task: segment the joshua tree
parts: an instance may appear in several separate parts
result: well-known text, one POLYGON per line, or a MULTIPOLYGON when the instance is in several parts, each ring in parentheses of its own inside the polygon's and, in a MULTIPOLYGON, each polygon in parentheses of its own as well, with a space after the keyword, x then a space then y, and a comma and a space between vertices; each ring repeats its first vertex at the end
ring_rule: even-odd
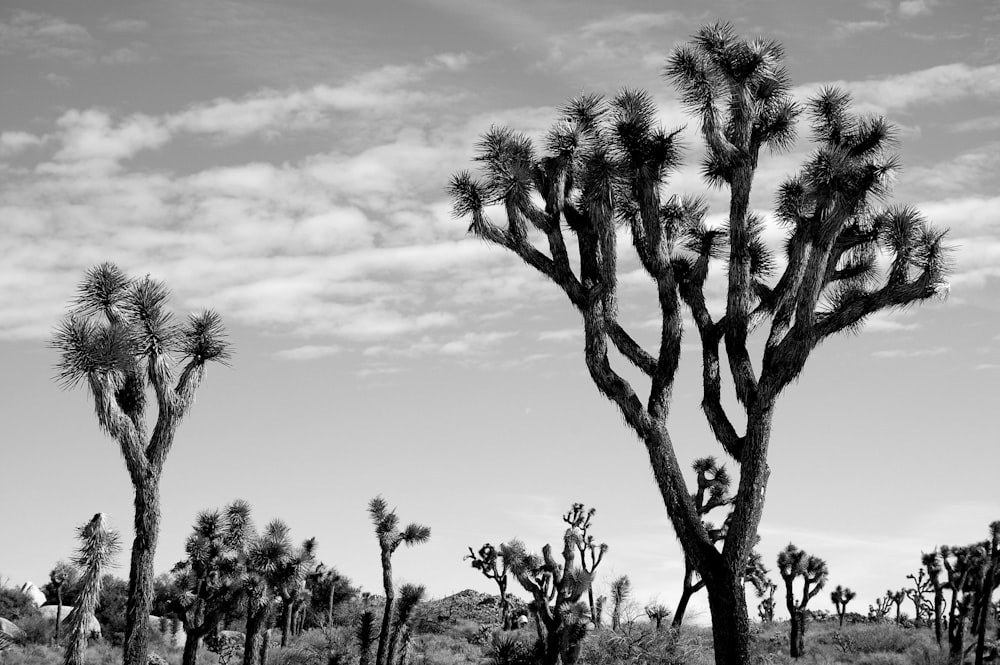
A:
POLYGON ((913 586, 904 590, 906 597, 911 600, 914 606, 915 616, 914 621, 917 626, 923 625, 924 617, 930 617, 934 610, 932 603, 925 596, 934 592, 934 585, 929 579, 924 576, 926 572, 924 568, 919 568, 917 575, 909 574, 905 577, 913 582, 913 586))
POLYGON ((249 503, 236 499, 223 510, 203 511, 197 515, 192 534, 188 538, 184 548, 188 557, 173 567, 173 587, 169 607, 180 620, 186 635, 181 665, 192 665, 196 663, 201 642, 219 623, 227 613, 235 609, 242 597, 244 576, 246 572, 247 546, 253 535, 249 503))
POLYGON ((390 665, 386 659, 386 649, 388 645, 390 626, 395 595, 393 586, 391 556, 402 543, 410 546, 427 542, 431 534, 430 528, 412 522, 401 532, 398 528, 399 521, 394 510, 389 511, 385 501, 381 496, 377 496, 369 502, 369 514, 374 526, 380 549, 385 605, 379 636, 376 658, 376 665, 390 665))
POLYGON ((512 629, 509 602, 507 592, 509 565, 502 555, 491 544, 486 543, 476 553, 469 546, 469 555, 463 558, 471 559, 471 566, 479 571, 488 579, 494 580, 498 587, 501 601, 501 630, 512 629))
POLYGON ((148 648, 148 624, 153 595, 153 563, 160 521, 159 485, 163 466, 174 440, 177 427, 190 410, 209 361, 226 362, 231 355, 220 316, 211 310, 192 316, 183 324, 177 325, 166 305, 170 293, 163 283, 146 277, 135 281, 113 264, 106 262, 86 272, 74 305, 55 333, 52 346, 60 352, 59 379, 66 388, 85 384, 94 400, 99 426, 119 444, 134 490, 135 516, 123 652, 125 665, 145 665, 148 648), (150 433, 146 419, 146 388, 151 386, 156 397, 157 419, 150 433))
POLYGON ((81 572, 80 591, 75 604, 69 615, 70 633, 65 652, 65 665, 83 665, 85 650, 100 597, 104 573, 113 563, 115 557, 121 549, 119 534, 109 528, 106 517, 103 513, 98 513, 88 522, 78 528, 78 537, 81 544, 72 562, 81 572))
MULTIPOLYGON (((583 503, 574 503, 571 509, 563 517, 563 521, 580 532, 580 540, 578 547, 580 558, 580 566, 587 573, 591 575, 601 561, 608 550, 608 545, 604 543, 597 544, 592 534, 588 534, 592 518, 596 512, 595 508, 586 509, 583 503)), ((592 586, 587 591, 592 624, 598 625, 597 613, 592 586)))
POLYGON ((892 591, 887 589, 885 597, 896 607, 895 618, 895 623, 899 624, 902 623, 901 610, 902 604, 906 598, 905 590, 892 591))
POLYGON ((837 615, 839 619, 839 627, 842 628, 846 612, 846 608, 849 602, 856 597, 856 593, 849 588, 838 585, 831 594, 831 600, 835 606, 837 615))
POLYGON ((975 665, 983 665, 985 650, 985 640, 989 613, 992 608, 991 597, 1000 580, 1000 521, 995 521, 990 524, 990 538, 983 548, 983 571, 981 575, 982 581, 978 593, 977 620, 974 624, 974 629, 977 636, 975 665))
POLYGON ((958 547, 941 546, 939 550, 947 578, 945 585, 951 591, 950 614, 948 621, 949 655, 953 662, 961 663, 964 653, 964 639, 967 620, 975 605, 976 587, 976 576, 981 571, 984 557, 984 549, 977 545, 958 547))
POLYGON ((597 597, 596 602, 595 600, 594 614, 592 618, 595 627, 599 627, 602 625, 603 617, 603 611, 607 600, 606 596, 602 595, 597 597))
POLYGON ((645 611, 651 622, 654 623, 656 632, 660 632, 662 621, 670 616, 671 612, 665 605, 661 603, 651 604, 646 606, 645 611))
POLYGON ((502 554, 519 584, 533 596, 529 608, 535 616, 542 654, 541 665, 554 665, 561 660, 562 665, 574 665, 577 661, 586 632, 588 608, 579 601, 592 582, 594 571, 587 572, 577 564, 576 557, 579 550, 580 533, 573 525, 564 532, 561 564, 556 561, 550 544, 544 545, 541 556, 527 553, 524 544, 515 539, 501 546, 502 554))
POLYGON ((891 592, 887 591, 887 595, 878 597, 876 600, 874 605, 869 605, 868 612, 869 619, 878 622, 884 621, 890 610, 893 603, 891 596, 891 592))
MULTIPOLYGON (((391 628, 391 635, 388 646, 386 661, 387 665, 397 665, 395 657, 397 647, 400 643, 401 637, 404 644, 409 640, 409 626, 414 610, 424 597, 425 590, 423 586, 404 584, 400 589, 400 597, 396 607, 395 615, 391 628)), ((402 665, 402 657, 398 665, 402 665)))
POLYGON ((78 579, 78 573, 75 567, 71 564, 65 561, 58 561, 49 574, 51 587, 54 591, 57 597, 57 608, 55 620, 54 642, 59 643, 62 617, 63 601, 63 587, 74 585, 78 579))
POLYGON ((298 549, 293 546, 287 525, 280 520, 272 520, 259 535, 253 535, 247 546, 246 569, 244 584, 246 603, 246 622, 244 656, 244 665, 265 665, 268 642, 266 635, 272 609, 280 595, 282 586, 289 581, 289 568, 295 567, 297 560, 312 555, 311 550, 307 555, 301 551, 307 546, 314 547, 315 543, 311 540, 298 549))
POLYGON ((625 90, 609 101, 591 94, 569 102, 545 140, 545 155, 538 155, 528 137, 498 126, 483 134, 475 158, 485 170, 482 179, 467 172, 454 175, 449 188, 456 216, 471 217, 470 232, 513 253, 559 287, 582 317, 586 366, 597 389, 618 407, 625 421, 644 443, 662 500, 684 552, 706 582, 713 625, 716 663, 735 665, 751 660, 751 644, 743 577, 762 513, 769 471, 767 454, 775 405, 780 394, 801 373, 813 348, 835 333, 857 330, 870 315, 934 296, 941 288, 946 268, 943 234, 930 228, 913 208, 876 209, 875 204, 886 192, 898 161, 889 152, 893 131, 887 120, 854 116, 847 93, 827 88, 806 105, 817 147, 800 172, 778 188, 775 215, 787 229, 787 264, 779 279, 768 279, 776 264, 762 238, 763 217, 749 209, 751 186, 762 149, 780 150, 791 144, 800 109, 790 98, 781 45, 765 39, 740 39, 726 23, 702 28, 689 45, 675 49, 665 69, 686 107, 699 118, 708 153, 702 171, 711 184, 728 188, 731 198, 724 229, 705 227, 705 207, 699 200, 662 194, 667 175, 680 164, 679 135, 659 128, 652 98, 645 91, 625 90), (681 349, 684 307, 690 310, 702 347, 703 411, 716 439, 738 467, 739 477, 730 523, 720 551, 705 528, 687 488, 666 422, 681 349), (618 227, 626 226, 641 267, 655 285, 661 325, 657 351, 650 353, 618 321, 618 227), (708 310, 705 287, 712 258, 725 259, 726 313, 716 319, 708 310), (739 433, 722 397, 721 346, 723 342, 745 431, 739 433), (645 403, 608 354, 609 344, 650 381, 645 403), (763 332, 763 356, 755 366, 747 340, 752 328, 763 332), (485 215, 488 206, 500 204, 507 223, 498 226, 485 215), (579 271, 570 260, 566 232, 576 235, 579 271), (529 228, 541 232, 548 249, 539 249, 529 238, 529 228), (891 257, 883 278, 875 262, 880 254, 891 257))
POLYGON ((936 642, 940 646, 942 642, 942 636, 943 630, 942 621, 945 603, 943 589, 940 577, 942 570, 941 560, 936 549, 929 553, 922 553, 922 563, 928 574, 928 580, 933 590, 934 599, 933 604, 935 636, 936 642))
POLYGON ((758 614, 762 622, 767 623, 773 622, 774 618, 775 605, 774 594, 777 588, 776 584, 768 580, 764 586, 762 591, 757 594, 762 600, 758 606, 758 614), (764 596, 766 592, 767 597, 764 596))
POLYGON ((359 622, 356 633, 357 637, 360 656, 359 665, 369 665, 371 647, 374 635, 374 627, 375 617, 373 612, 366 608, 359 617, 359 622))
POLYGON ((786 594, 786 606, 790 616, 790 655, 795 658, 804 655, 804 635, 806 627, 806 616, 805 611, 808 601, 820 592, 824 586, 828 575, 827 565, 822 559, 808 554, 790 543, 777 557, 778 570, 784 582, 786 594), (800 598, 797 602, 792 588, 795 577, 803 577, 803 586, 800 598))
POLYGON ((612 614, 611 618, 612 626, 612 630, 616 631, 620 629, 621 619, 621 612, 625 603, 631 595, 631 582, 627 575, 622 575, 611 582, 610 595, 612 603, 612 614))
POLYGON ((336 606, 340 603, 350 598, 356 591, 350 584, 350 580, 344 576, 334 567, 328 567, 321 561, 307 579, 311 591, 313 610, 318 614, 322 608, 323 626, 330 626, 333 621, 333 613, 336 606))
POLYGON ((300 547, 295 549, 292 553, 275 572, 273 583, 275 590, 282 601, 281 624, 281 647, 287 646, 289 635, 292 631, 294 617, 303 595, 307 594, 306 579, 313 570, 315 565, 316 538, 311 538, 304 541, 300 547))

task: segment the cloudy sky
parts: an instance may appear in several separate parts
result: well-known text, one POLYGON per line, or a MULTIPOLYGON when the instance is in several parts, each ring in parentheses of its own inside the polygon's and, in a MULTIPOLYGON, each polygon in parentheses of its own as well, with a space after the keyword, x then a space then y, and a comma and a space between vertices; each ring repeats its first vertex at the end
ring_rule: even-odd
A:
MULTIPOLYGON (((461 559, 467 547, 519 537, 535 550, 562 534, 560 515, 576 500, 598 509, 593 533, 612 547, 598 578, 631 575, 638 601, 676 602, 683 565, 641 447, 585 376, 579 320, 551 286, 503 252, 466 236, 464 221, 452 219, 444 189, 450 174, 467 167, 477 135, 495 123, 540 136, 563 101, 584 91, 611 94, 625 86, 646 88, 657 98, 665 126, 686 126, 688 168, 669 181, 669 192, 706 194, 718 222, 725 200, 699 181, 697 123, 684 115, 660 72, 670 51, 705 23, 729 19, 743 35, 760 34, 782 41, 798 99, 831 82, 850 90, 860 111, 886 114, 898 125, 903 166, 893 199, 918 206, 935 225, 950 227, 956 265, 949 298, 876 319, 861 334, 827 341, 779 403, 772 440, 772 474, 761 532, 768 564, 788 541, 829 560, 832 583, 854 587, 859 611, 918 567, 921 550, 984 538, 988 521, 1000 518, 995 482, 1000 462, 995 423, 1000 365, 1000 11, 992 0, 698 1, 653 2, 422 0, 399 3, 360 1, 171 0, 167 2, 1 0, 0 7, 0 411, 3 421, 0 577, 42 583, 54 561, 72 554, 74 527, 103 510, 130 541, 131 489, 115 444, 100 434, 84 391, 61 391, 53 380, 55 355, 46 345, 85 268, 109 259, 138 277, 148 273, 170 284, 178 313, 214 306, 227 323, 236 352, 231 368, 213 367, 166 463, 158 571, 176 563, 196 512, 243 496, 260 522, 281 516, 298 538, 317 536, 320 556, 372 592, 380 588, 377 549, 364 508, 380 492, 402 517, 432 526, 431 543, 396 555, 398 580, 426 584, 432 596, 490 586, 461 559)), ((686 343, 671 429, 682 461, 720 452, 699 411, 699 353, 686 343)), ((655 302, 633 259, 624 256, 623 318, 641 341, 656 339, 655 302)), ((766 214, 776 186, 811 150, 806 131, 792 152, 763 158, 752 203, 766 214)))

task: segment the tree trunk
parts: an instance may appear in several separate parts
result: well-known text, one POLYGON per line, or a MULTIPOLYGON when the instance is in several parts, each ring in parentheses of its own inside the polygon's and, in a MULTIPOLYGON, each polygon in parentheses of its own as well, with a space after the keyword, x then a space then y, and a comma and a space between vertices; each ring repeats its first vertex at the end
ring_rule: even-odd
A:
POLYGON ((935 621, 935 638, 938 645, 940 648, 942 641, 942 613, 944 601, 942 591, 936 587, 935 592, 934 619, 935 621))
POLYGON ((281 647, 287 647, 289 634, 291 632, 292 614, 292 602, 288 599, 283 597, 282 600, 281 627, 282 632, 281 641, 281 647))
POLYGON ((561 638, 560 631, 554 627, 547 627, 547 633, 544 644, 545 646, 541 665, 557 665, 560 656, 561 638))
POLYGON ((148 653, 149 619, 152 606, 154 576, 153 563, 158 535, 160 516, 159 493, 159 476, 147 470, 143 476, 133 476, 135 514, 134 519, 135 538, 132 545, 131 565, 126 608, 126 619, 123 650, 123 665, 146 665, 148 653))
POLYGON ((790 657, 797 658, 803 656, 805 651, 804 646, 804 630, 805 618, 802 610, 798 610, 792 613, 790 620, 790 657))
POLYGON ((677 629, 681 628, 686 609, 690 599, 694 593, 691 586, 685 584, 675 610, 675 613, 671 624, 672 628, 677 629))
POLYGON ((598 622, 596 614, 595 600, 593 594, 592 583, 588 588, 588 602, 590 611, 591 619, 592 624, 596 627, 598 626, 598 622))
POLYGON ((260 644, 259 665, 267 665, 268 654, 271 638, 271 629, 269 628, 262 631, 262 639, 260 644))
POLYGON ((57 600, 57 611, 55 621, 55 628, 54 639, 55 643, 58 643, 60 638, 61 620, 62 616, 62 605, 63 607, 62 598, 61 585, 56 586, 57 600))
POLYGON ((991 564, 987 570, 983 586, 979 594, 980 608, 980 621, 978 629, 975 658, 975 665, 983 665, 985 650, 985 639, 987 628, 987 621, 991 607, 992 594, 994 587, 994 577, 997 564, 997 552, 991 549, 991 564))
POLYGON ((394 601, 394 591, 392 579, 391 559, 390 558, 391 554, 387 549, 383 549, 381 557, 383 576, 383 582, 385 597, 385 606, 379 634, 379 638, 376 657, 376 665, 388 665, 386 661, 386 653, 390 628, 391 617, 394 601))
POLYGON ((200 632, 186 632, 186 637, 182 657, 182 665, 196 665, 198 653, 200 647, 200 643, 202 638, 200 632))
POLYGON ((257 610, 249 609, 247 618, 243 660, 243 665, 261 665, 260 656, 262 644, 262 630, 267 612, 266 610, 257 610))
POLYGON ((336 585, 336 581, 332 580, 330 585, 330 589, 327 600, 326 620, 325 625, 330 626, 332 622, 332 618, 334 606, 334 600, 336 585))
POLYGON ((748 665, 751 661, 751 644, 750 625, 747 613, 745 594, 742 584, 738 577, 725 569, 715 571, 709 576, 703 576, 706 582, 711 615, 715 661, 717 665, 748 665))

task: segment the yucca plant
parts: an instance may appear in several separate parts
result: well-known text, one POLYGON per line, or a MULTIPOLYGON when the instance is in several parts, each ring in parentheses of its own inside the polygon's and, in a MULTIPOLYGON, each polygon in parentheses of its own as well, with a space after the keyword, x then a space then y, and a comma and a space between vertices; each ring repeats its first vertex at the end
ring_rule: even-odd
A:
POLYGON ((822 559, 808 554, 791 543, 779 554, 777 560, 778 570, 784 582, 786 594, 786 607, 790 616, 790 656, 795 658, 805 654, 804 637, 806 630, 806 607, 809 601, 821 591, 825 585, 828 575, 827 564, 822 559), (792 584, 798 576, 803 582, 801 596, 796 600, 792 584))
POLYGON ((535 619, 538 632, 542 665, 554 665, 561 660, 564 665, 573 665, 578 659, 591 615, 588 607, 579 600, 591 585, 595 569, 586 570, 576 561, 582 534, 573 524, 564 532, 560 563, 556 560, 550 544, 543 546, 541 556, 528 552, 522 542, 515 539, 501 545, 501 553, 518 583, 533 596, 529 608, 535 619))
POLYGON ((480 571, 484 577, 494 581, 498 588, 501 606, 501 630, 507 630, 513 628, 510 613, 510 604, 507 595, 509 564, 497 549, 489 543, 485 543, 477 552, 469 546, 469 553, 464 559, 470 559, 472 567, 480 571))
POLYGON ((250 505, 244 500, 234 500, 222 510, 203 511, 197 515, 193 531, 185 543, 187 558, 175 565, 172 571, 172 596, 169 600, 169 607, 180 620, 185 632, 185 642, 181 665, 195 665, 200 645, 205 636, 215 629, 227 613, 235 609, 243 597, 243 582, 246 571, 247 546, 253 534, 250 505))
POLYGON ((266 661, 268 621, 279 596, 278 591, 284 572, 297 554, 291 540, 289 527, 283 521, 275 519, 268 523, 260 534, 254 534, 247 545, 246 569, 243 585, 246 601, 246 622, 243 665, 263 665, 266 661))
POLYGON ((390 665, 386 659, 395 594, 392 578, 392 566, 391 557, 401 544, 411 546, 427 542, 431 534, 430 528, 416 523, 409 524, 403 530, 399 530, 399 521, 394 509, 390 511, 386 502, 381 496, 377 496, 369 502, 368 512, 375 529, 375 533, 379 544, 385 600, 385 606, 379 634, 376 656, 376 665, 390 665))
POLYGON ((300 604, 307 595, 306 580, 316 566, 315 552, 317 545, 315 537, 304 541, 293 553, 286 563, 277 572, 273 581, 276 591, 282 602, 281 621, 281 647, 287 646, 289 637, 293 626, 293 619, 300 604))
POLYGON ((665 605, 661 603, 656 603, 645 606, 645 613, 655 627, 656 632, 660 631, 663 620, 670 616, 671 610, 665 605))
POLYGON ((621 575, 613 580, 610 586, 610 599, 612 604, 611 619, 611 627, 613 631, 618 631, 621 627, 621 614, 626 601, 630 598, 632 590, 630 578, 626 575, 621 575))
POLYGON ((371 646, 374 638, 374 629, 375 615, 371 610, 365 609, 359 617, 356 635, 358 643, 358 647, 360 655, 359 665, 369 665, 370 659, 371 646))
POLYGON ((83 665, 84 655, 100 599, 103 577, 121 549, 119 534, 110 528, 106 516, 102 513, 97 513, 91 520, 78 528, 78 538, 81 544, 73 558, 73 563, 81 573, 79 594, 75 604, 68 617, 69 629, 69 637, 65 651, 64 665, 83 665))
POLYGON ((221 318, 212 310, 190 316, 186 322, 178 324, 166 306, 170 293, 163 283, 148 277, 133 279, 112 263, 103 263, 87 271, 68 315, 55 331, 51 345, 59 352, 58 379, 64 387, 86 386, 93 400, 100 428, 118 443, 134 489, 135 516, 123 652, 125 665, 145 665, 148 649, 148 623, 153 597, 153 563, 160 525, 160 480, 165 460, 173 444, 177 428, 192 406, 209 362, 226 363, 231 355, 221 318), (147 388, 155 394, 158 415, 151 431, 146 418, 147 388))
POLYGON ((852 591, 849 587, 844 587, 839 585, 830 593, 831 601, 834 604, 839 621, 839 627, 843 628, 844 620, 848 603, 856 597, 856 593, 852 591))
POLYGON ((792 145, 801 108, 791 99, 782 46, 773 40, 740 38, 729 24, 702 27, 687 45, 674 49, 665 71, 688 111, 699 120, 707 153, 701 169, 708 184, 729 190, 726 225, 712 229, 705 223, 706 205, 698 198, 665 194, 667 178, 681 163, 679 131, 661 128, 651 95, 627 89, 610 99, 586 94, 565 105, 539 150, 529 138, 507 127, 493 127, 480 137, 475 157, 483 173, 458 172, 448 185, 455 215, 469 220, 469 232, 512 253, 559 288, 582 317, 586 369, 600 393, 613 402, 644 445, 662 501, 685 554, 705 581, 714 631, 714 653, 718 665, 742 665, 751 660, 751 637, 743 579, 760 521, 770 472, 767 457, 774 412, 779 395, 800 375, 812 350, 834 334, 857 330, 871 315, 942 294, 948 265, 943 235, 910 206, 880 207, 899 162, 891 151, 895 132, 886 119, 853 115, 848 94, 827 88, 805 105, 816 147, 800 171, 778 188, 775 215, 786 231, 783 273, 763 237, 764 217, 749 206, 757 164, 767 151, 779 151, 792 145), (687 488, 667 423, 681 349, 685 308, 689 311, 701 343, 703 396, 701 406, 715 438, 737 466, 739 482, 725 539, 714 544, 687 488), (656 291, 660 333, 655 352, 647 351, 619 320, 619 228, 627 229, 630 247, 656 291), (704 289, 716 259, 721 259, 726 291, 724 315, 710 313, 704 289), (644 399, 615 363, 610 347, 648 379, 649 393, 644 399), (722 363, 728 363, 740 417, 734 420, 722 395, 722 363), (753 328, 764 338, 762 357, 754 363, 748 339, 753 328), (487 213, 496 206, 506 221, 497 225, 487 213), (888 256, 887 269, 879 270, 878 257, 888 256))
POLYGON ((406 643, 409 638, 410 625, 414 611, 425 595, 425 587, 409 584, 404 584, 400 589, 399 600, 396 604, 395 616, 391 626, 391 634, 387 650, 386 665, 402 665, 401 661, 396 661, 397 647, 401 644, 406 643))
MULTIPOLYGON (((584 572, 591 575, 608 551, 608 545, 604 543, 597 543, 593 535, 589 533, 591 522, 596 512, 595 508, 587 509, 583 503, 574 503, 570 510, 563 517, 563 521, 578 531, 580 535, 578 550, 580 558, 580 565, 584 572)), ((592 584, 587 590, 588 604, 590 609, 591 621, 595 626, 599 625, 598 613, 594 597, 592 584)))

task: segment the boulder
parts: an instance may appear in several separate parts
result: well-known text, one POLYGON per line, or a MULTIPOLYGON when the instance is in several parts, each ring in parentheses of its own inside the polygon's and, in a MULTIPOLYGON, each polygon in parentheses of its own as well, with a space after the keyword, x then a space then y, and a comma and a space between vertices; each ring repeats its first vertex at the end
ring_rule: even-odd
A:
POLYGON ((26 635, 24 631, 10 620, 0 617, 0 633, 3 633, 16 641, 19 641, 25 639, 26 635))
MULTIPOLYGON (((95 616, 90 616, 87 626, 90 636, 95 637, 100 637, 102 633, 102 629, 100 623, 95 616)), ((46 605, 39 608, 41 615, 49 620, 54 621, 57 615, 58 605, 46 605)), ((67 625, 70 612, 73 608, 72 606, 62 605, 62 617, 61 622, 63 626, 67 625)))
POLYGON ((28 596, 34 603, 36 607, 40 607, 45 604, 46 598, 43 592, 35 585, 29 581, 21 585, 17 590, 28 596))

